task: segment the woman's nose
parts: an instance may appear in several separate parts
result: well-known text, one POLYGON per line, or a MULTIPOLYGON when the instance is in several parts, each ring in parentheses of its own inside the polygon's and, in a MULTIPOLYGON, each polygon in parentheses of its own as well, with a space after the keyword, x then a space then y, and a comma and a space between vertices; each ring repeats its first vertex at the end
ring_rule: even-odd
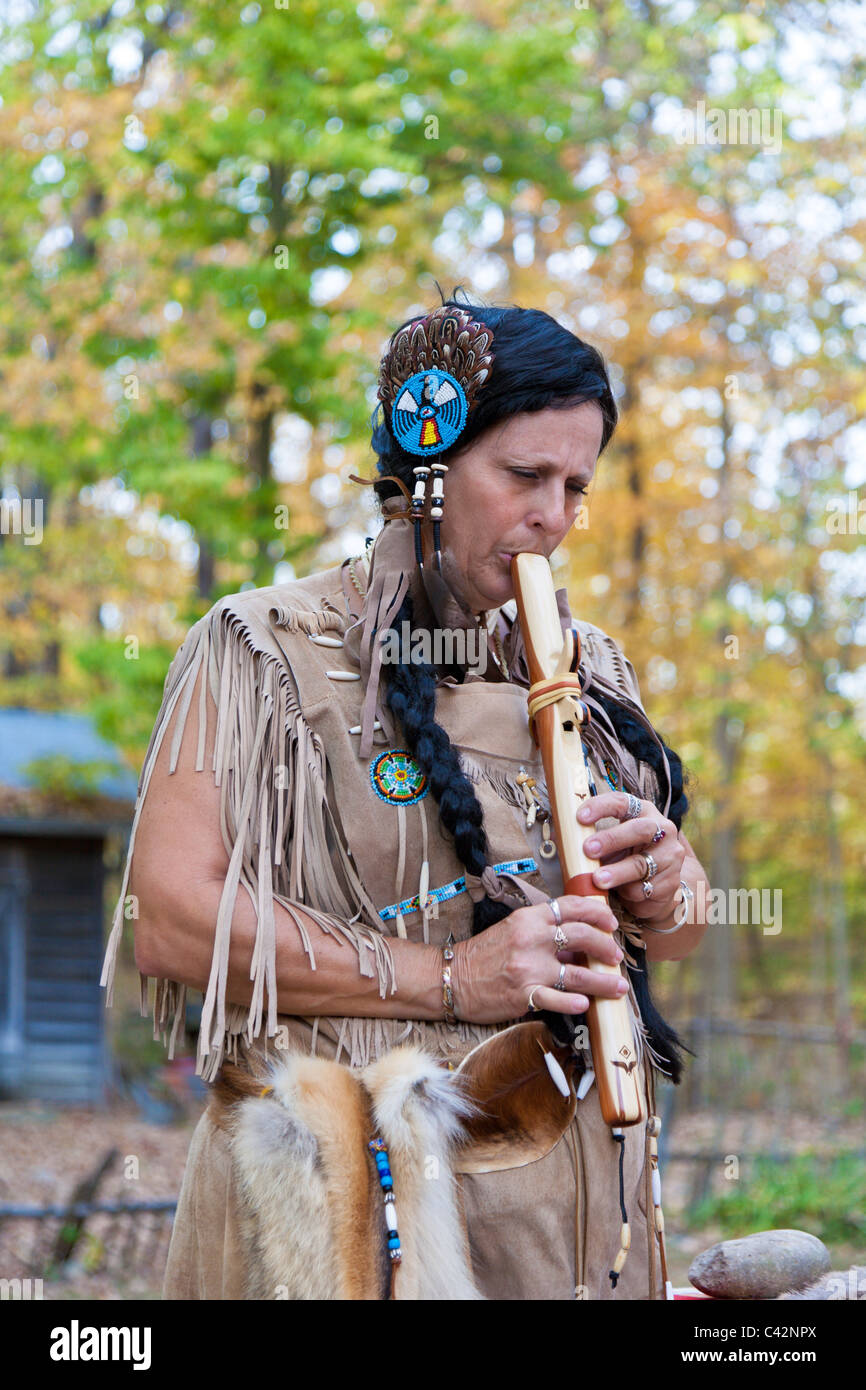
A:
POLYGON ((533 511, 530 519, 532 526, 553 535, 565 529, 569 524, 568 501, 564 493, 557 493, 539 500, 533 511))

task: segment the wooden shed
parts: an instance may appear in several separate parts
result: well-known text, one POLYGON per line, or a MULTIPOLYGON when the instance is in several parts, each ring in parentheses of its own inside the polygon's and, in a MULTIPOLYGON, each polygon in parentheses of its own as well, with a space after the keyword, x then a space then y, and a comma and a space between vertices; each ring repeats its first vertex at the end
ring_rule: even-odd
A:
POLYGON ((109 1071, 105 1032, 105 1000, 99 981, 104 945, 104 859, 107 836, 129 837, 138 782, 117 751, 99 737, 87 715, 0 708, 0 1099, 31 1098, 66 1104, 99 1104, 104 1102, 109 1071))

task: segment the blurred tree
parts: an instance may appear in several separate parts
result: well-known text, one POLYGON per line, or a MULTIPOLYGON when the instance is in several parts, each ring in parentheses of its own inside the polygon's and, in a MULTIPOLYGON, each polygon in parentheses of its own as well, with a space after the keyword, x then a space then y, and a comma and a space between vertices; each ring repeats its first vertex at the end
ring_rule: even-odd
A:
POLYGON ((707 950, 675 971, 698 1007, 726 1012, 782 983, 819 1011, 847 973, 851 931, 863 932, 864 827, 857 813, 864 724, 856 683, 866 637, 857 527, 831 531, 830 514, 862 480, 854 465, 863 402, 863 140, 847 108, 862 88, 864 53, 839 6, 765 2, 615 0, 591 9, 553 3, 350 3, 103 5, 77 0, 57 11, 40 4, 4 30, 0 146, 4 161, 0 390, 3 483, 10 498, 42 498, 46 529, 39 545, 0 532, 5 700, 23 705, 88 705, 106 733, 140 755, 148 739, 167 663, 187 627, 218 595, 336 562, 372 528, 370 498, 345 488, 347 473, 367 470, 378 358, 388 332, 461 277, 471 295, 544 307, 607 354, 623 417, 560 573, 579 612, 618 636, 638 669, 651 715, 694 772, 689 832, 722 891, 750 883, 784 890, 784 932, 776 938, 754 924, 713 931, 707 950))

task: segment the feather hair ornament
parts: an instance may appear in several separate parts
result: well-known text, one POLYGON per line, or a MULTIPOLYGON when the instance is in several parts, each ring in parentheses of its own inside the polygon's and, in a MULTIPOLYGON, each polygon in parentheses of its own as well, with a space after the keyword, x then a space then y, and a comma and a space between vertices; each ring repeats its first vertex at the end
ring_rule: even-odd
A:
POLYGON ((405 451, 421 457, 414 468, 415 484, 410 514, 414 524, 415 558, 420 571, 424 571, 421 524, 425 518, 427 478, 433 473, 429 518, 433 523, 434 570, 441 574, 440 526, 444 513, 444 478, 448 465, 435 457, 452 446, 461 434, 481 388, 490 376, 495 356, 490 350, 494 335, 489 327, 474 320, 466 310, 444 305, 396 332, 380 364, 378 394, 395 439, 405 451))
POLYGON ((480 389, 490 375, 494 360, 490 347, 493 340, 492 330, 476 321, 464 309, 442 306, 421 319, 416 320, 396 333, 380 363, 378 397, 387 411, 391 410, 401 389, 411 376, 432 368, 438 368, 456 378, 463 387, 470 411, 476 400, 480 389))

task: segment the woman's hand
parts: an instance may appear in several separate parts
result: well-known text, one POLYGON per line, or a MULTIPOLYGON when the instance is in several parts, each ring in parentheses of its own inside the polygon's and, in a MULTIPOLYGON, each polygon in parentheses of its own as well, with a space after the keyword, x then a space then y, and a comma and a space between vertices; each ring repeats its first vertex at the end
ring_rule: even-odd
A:
POLYGON ((566 944, 559 950, 554 939, 557 928, 553 911, 547 903, 521 908, 474 937, 456 943, 452 970, 455 1011, 461 1020, 480 1023, 494 1023, 522 1017, 528 1012, 530 991, 536 1008, 564 1014, 581 1014, 589 1007, 589 995, 618 998, 628 990, 627 981, 620 975, 605 975, 574 963, 577 952, 616 966, 624 957, 612 935, 618 924, 613 912, 599 899, 564 894, 558 900, 566 944), (553 988, 559 980, 561 964, 565 966, 562 991, 553 988))
POLYGON ((578 811, 578 822, 587 826, 607 817, 616 816, 621 824, 599 832, 583 843, 588 855, 601 861, 602 867, 593 872, 594 882, 606 892, 615 891, 634 917, 649 921, 669 918, 680 901, 680 885, 686 850, 679 839, 676 826, 662 815, 650 801, 641 801, 641 815, 626 820, 629 798, 625 792, 610 792, 593 797, 578 811), (647 868, 647 856, 650 852, 658 867, 650 881, 653 891, 648 898, 643 889, 647 868), (664 838, 651 842, 659 829, 664 832, 664 838))

